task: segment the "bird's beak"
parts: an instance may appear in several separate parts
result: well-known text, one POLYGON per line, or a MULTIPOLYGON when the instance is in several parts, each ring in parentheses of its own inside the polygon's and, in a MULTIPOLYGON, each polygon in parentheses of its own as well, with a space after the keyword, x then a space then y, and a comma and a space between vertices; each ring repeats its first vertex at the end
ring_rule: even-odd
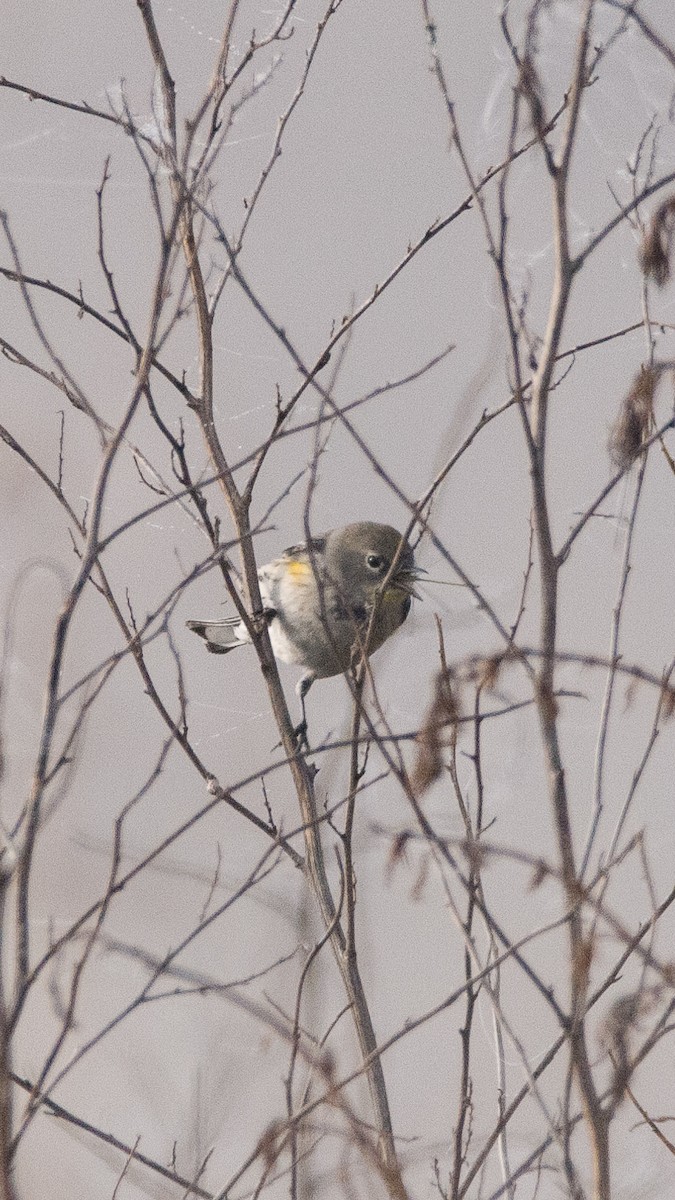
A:
POLYGON ((396 573, 392 581, 394 585, 404 591, 411 596, 418 600, 422 599, 415 587, 420 576, 427 573, 423 568, 415 567, 412 569, 404 569, 396 573))

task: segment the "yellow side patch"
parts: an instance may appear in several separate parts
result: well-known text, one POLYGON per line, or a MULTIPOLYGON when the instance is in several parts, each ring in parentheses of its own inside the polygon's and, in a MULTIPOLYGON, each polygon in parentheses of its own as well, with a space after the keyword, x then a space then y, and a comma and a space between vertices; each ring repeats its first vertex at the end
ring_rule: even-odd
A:
POLYGON ((313 575, 311 564, 305 561, 295 559, 291 559, 288 563, 287 570, 288 574, 296 581, 304 580, 313 575))

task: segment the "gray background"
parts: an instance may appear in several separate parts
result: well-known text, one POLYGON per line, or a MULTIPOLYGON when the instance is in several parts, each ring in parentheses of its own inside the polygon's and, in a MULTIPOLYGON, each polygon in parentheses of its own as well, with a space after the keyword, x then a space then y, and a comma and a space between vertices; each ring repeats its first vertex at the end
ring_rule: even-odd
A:
MULTIPOLYGON (((336 322, 365 299, 430 225, 452 212, 468 193, 430 63, 419 6, 345 0, 332 21, 247 235, 241 268, 307 363, 315 361, 336 322)), ((356 328, 334 394, 342 405, 415 370, 452 343, 454 350, 422 378, 370 401, 351 415, 360 434, 409 499, 419 496, 485 410, 509 398, 508 345, 494 276, 475 206, 424 248, 356 328)), ((90 1054, 58 1088, 58 1101, 166 1163, 176 1141, 178 1166, 188 1175, 212 1145, 206 1186, 221 1187, 282 1107, 287 1048, 220 998, 198 996, 148 1004, 90 1054)), ((105 217, 107 253, 125 309, 142 339, 157 266, 157 236, 144 174, 131 140, 112 126, 2 90, 1 205, 8 212, 24 270, 76 291, 105 312, 110 306, 96 255, 96 189, 110 155, 105 217)), ((364 792, 357 828, 359 954, 380 1039, 440 1000, 462 977, 462 944, 424 847, 412 847, 392 871, 388 836, 412 823, 404 796, 386 779, 364 792)), ((34 894, 36 944, 44 943, 99 894, 107 876, 113 821, 152 768, 164 732, 130 661, 118 667, 86 723, 72 776, 41 837, 34 894)), ((11 639, 4 673, 5 821, 14 820, 30 781, 56 611, 76 567, 66 521, 51 496, 6 447, 2 447, 2 592, 11 639)), ((7 6, 0 72, 44 92, 107 109, 124 95, 138 123, 152 123, 153 70, 135 4, 68 2, 7 6)), ((431 513, 432 529, 509 625, 516 617, 527 559, 530 500, 527 460, 517 413, 513 410, 484 430, 448 478, 431 513)), ((585 100, 570 194, 573 245, 583 245, 632 195, 628 163, 653 116, 659 122, 656 174, 672 169, 675 140, 668 114, 675 75, 632 28, 611 50, 585 100)), ((276 733, 253 653, 212 660, 184 628, 184 619, 228 612, 215 571, 188 588, 171 620, 185 675, 193 743, 223 785, 268 765, 276 733)), ((610 476, 607 437, 621 400, 646 354, 643 330, 579 355, 552 398, 548 493, 559 542, 610 476)), ((260 834, 228 811, 215 811, 114 903, 108 933, 161 955, 197 921, 221 853, 219 894, 241 881, 265 848, 260 834)), ((434 612, 442 617, 447 657, 456 665, 498 646, 495 634, 427 539, 417 555, 431 577, 405 628, 374 660, 379 696, 395 731, 419 727, 439 662, 434 612)), ((460 1012, 453 1009, 392 1048, 384 1063, 407 1182, 415 1196, 434 1192, 432 1157, 446 1170, 456 1105, 460 1012)), ((504 157, 513 77, 494 4, 461 2, 437 8, 439 47, 467 152, 477 176, 504 157)), ((286 353, 234 285, 228 286, 216 326, 216 419, 223 444, 233 460, 255 448, 272 427, 277 384, 287 398, 300 380, 286 353)), ((650 462, 638 522, 621 651, 658 675, 673 654, 674 475, 657 449, 650 462)), ((283 862, 263 886, 189 951, 185 965, 234 981, 317 937, 317 925, 299 873, 283 862)), ((297 82, 322 6, 308 1, 297 6, 291 39, 263 54, 265 63, 283 55, 268 84, 239 114, 213 173, 210 200, 227 232, 235 234, 297 82)), ((484 739, 486 806, 495 840, 544 855, 555 851, 535 718, 526 710, 496 724, 484 739)), ((59 410, 65 408, 64 487, 78 512, 91 495, 100 459, 95 431, 47 382, 2 360, 1 420, 48 472, 58 469, 59 410)), ((561 577, 560 646, 581 653, 607 654, 631 479, 602 506, 612 519, 590 521, 561 577)), ((189 515, 175 506, 143 521, 106 551, 106 570, 143 618, 210 549, 189 515)), ((604 336, 642 319, 636 232, 625 222, 605 241, 579 279, 564 332, 564 349, 604 336)), ((536 151, 513 170, 509 198, 512 283, 528 294, 527 326, 534 339, 543 333, 552 282, 551 189, 536 151)), ((65 303, 40 294, 35 305, 53 344, 102 416, 115 423, 133 387, 131 352, 65 303)), ((408 513, 346 432, 336 425, 322 454, 309 517, 315 532, 362 517, 404 525, 408 513)), ((109 1196, 123 1161, 40 1116, 18 1158, 20 1194, 109 1196)), ((209 81, 224 19, 221 3, 178 1, 155 6, 183 117, 191 112, 209 81)), ((313 428, 283 440, 272 450, 256 488, 255 519, 283 495, 255 546, 261 563, 302 536, 313 428)), ((584 695, 565 704, 562 729, 578 846, 590 821, 595 750, 604 674, 563 668, 558 683, 584 695)), ((673 886, 672 725, 664 728, 623 837, 643 828, 657 897, 673 886)), ((204 785, 175 748, 159 780, 128 822, 123 849, 131 862, 203 804, 204 785)), ((611 726, 601 847, 606 847, 651 727, 654 690, 622 686, 611 726)), ((617 1196, 672 1194, 673 1159, 626 1108, 613 1135, 617 1196)), ((142 967, 101 948, 90 967, 65 1059, 143 982, 142 967)), ((513 937, 560 914, 560 895, 552 883, 533 893, 527 871, 502 862, 485 874, 490 900, 513 937)), ((82 598, 67 655, 64 682, 74 681, 122 644, 104 603, 92 590, 82 598)), ((568 85, 578 6, 561 2, 542 19, 538 64, 551 110, 568 85)), ((550 1016, 513 967, 504 971, 503 999, 535 1060, 556 1034, 550 1016)), ((475 1143, 493 1127, 496 1101, 490 1007, 483 1002, 475 1035, 475 1143)), ((35 1077, 56 1024, 55 999, 45 988, 25 1012, 14 1066, 20 1075, 35 1077)), ((349 709, 343 680, 318 684, 309 699, 312 738, 348 732, 349 709)), ((104 520, 109 529, 151 502, 127 453, 116 464, 104 520)), ((636 1086, 653 1114, 672 1113, 673 1050, 666 1041, 639 1073, 636 1086)), ((634 855, 617 873, 611 897, 631 930, 651 912, 643 874, 634 855)), ((44 364, 15 284, 0 282, 2 336, 44 364)), ((307 1024, 321 1031, 344 1002, 327 953, 312 986, 307 1024)), ((198 387, 195 331, 189 315, 171 336, 164 361, 198 387)), ((192 465, 208 470, 196 423, 174 392, 156 383, 164 417, 175 429, 182 416, 192 465)), ((445 785, 428 795, 425 812, 442 832, 462 835, 456 807, 445 785)), ((133 424, 132 439, 168 478, 166 449, 143 410, 133 424)), ((147 650, 158 684, 176 710, 176 667, 164 639, 147 650)), ((291 829, 298 819, 290 782, 281 770, 267 784, 276 820, 291 829)), ((565 943, 560 933, 539 940, 531 959, 559 987, 565 943)), ((672 289, 651 300, 660 358, 672 356, 672 289)), ((514 1163, 535 1147, 541 1132, 535 1105, 520 1114, 510 1145, 514 1163)), ((287 1011, 293 1002, 300 955, 259 986, 287 1011)), ((274 19, 267 7, 245 3, 234 33, 241 50, 274 19)), ((323 760, 317 794, 336 800, 345 789, 346 758, 335 752, 323 760)), ((146 1174, 126 1181, 124 1195, 169 1194, 146 1174)), ((655 3, 640 7, 674 43, 674 19, 655 3)), ((520 633, 524 644, 536 640, 538 613, 533 589, 520 633)), ((293 417, 295 426, 315 420, 317 400, 307 392, 293 417)), ((598 4, 596 40, 618 23, 616 13, 598 4)), ((522 678, 500 678, 499 699, 524 696, 522 678)), ((335 1045, 347 1064, 355 1051, 345 1019, 335 1045)), ((618 946, 608 938, 597 947, 597 972, 612 961, 618 946)), ((240 798, 264 817, 263 797, 255 783, 240 798)), ((542 1088, 554 1108, 562 1077, 558 1069, 542 1088)), ((210 246, 214 278, 225 263, 222 247, 210 246)), ((509 1084, 521 1086, 521 1065, 509 1055, 509 1084)), ((543 1175, 539 1195, 558 1195, 556 1178, 543 1175)), ((472 797, 471 763, 459 757, 463 783, 472 797)), ((670 383, 663 382, 659 411, 668 412, 670 383)), ((281 669, 290 694, 298 672, 281 669)), ((510 6, 514 30, 526 6, 510 6)), ((333 1192, 331 1174, 314 1185, 333 1192)))

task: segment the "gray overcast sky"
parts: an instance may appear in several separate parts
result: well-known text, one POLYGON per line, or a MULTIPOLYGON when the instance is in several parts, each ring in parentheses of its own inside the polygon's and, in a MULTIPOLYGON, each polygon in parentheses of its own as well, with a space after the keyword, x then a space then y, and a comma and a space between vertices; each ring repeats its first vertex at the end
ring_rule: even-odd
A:
MULTIPOLYGON (((429 227, 451 215, 470 194, 430 59, 420 4, 345 0, 331 17, 249 224, 238 263, 250 286, 307 366, 314 364, 339 323, 381 286, 429 227)), ((302 537, 306 512, 315 533, 360 518, 406 526, 409 508, 480 420, 510 398, 514 381, 502 301, 475 200, 411 260, 361 319, 321 376, 354 423, 326 422, 312 491, 319 396, 309 388, 258 477, 252 511, 259 562, 302 537)), ((189 1176, 212 1146, 205 1186, 216 1192, 238 1168, 269 1121, 284 1114, 285 1044, 220 998, 196 996, 145 1005, 72 1070, 55 1094, 60 1102, 166 1164, 177 1142, 179 1169, 189 1176)), ((25 274, 55 283, 118 323, 99 260, 96 195, 109 162, 102 203, 105 254, 124 313, 143 344, 159 262, 158 230, 147 170, 133 141, 117 125, 2 87, 0 196, 25 274)), ((392 869, 390 838, 413 821, 405 796, 373 750, 356 825, 359 955, 379 1040, 438 1002, 463 980, 463 946, 444 889, 466 903, 421 844, 392 869)), ((106 888, 114 820, 154 770, 166 732, 128 655, 93 702, 63 787, 49 796, 34 869, 34 938, 37 953, 106 888)), ((13 826, 31 784, 56 615, 78 566, 63 510, 25 462, 2 447, 2 596, 9 637, 5 662, 3 821, 13 826)), ((569 238, 576 253, 632 198, 638 146, 638 184, 674 170, 673 64, 630 23, 602 58, 584 99, 570 179, 569 238)), ((161 124, 157 84, 137 5, 128 0, 7 6, 0 75, 41 93, 129 118, 151 139, 161 124)), ((212 659, 184 628, 185 619, 231 613, 216 570, 188 585, 169 615, 170 634, 150 641, 146 659, 174 720, 185 688, 191 743, 225 787, 270 766, 278 737, 254 652, 212 659)), ((430 510, 430 528, 508 628, 515 622, 529 562, 531 485, 521 421, 514 406, 483 429, 453 468, 430 510)), ((551 401, 546 479, 554 540, 559 546, 613 473, 606 446, 620 403, 649 353, 644 327, 561 360, 551 401)), ((258 828, 220 808, 204 818, 112 905, 108 935, 161 956, 196 924, 218 867, 213 906, 242 881, 268 847, 258 828)), ((236 240, 300 79, 327 2, 296 5, 291 36, 260 51, 233 91, 236 109, 198 200, 236 240)), ((439 665, 436 613, 442 620, 446 659, 458 669, 504 644, 445 558, 425 535, 417 557, 430 576, 405 628, 372 660, 383 715, 397 734, 420 728, 439 665)), ((291 1011, 304 947, 314 943, 320 925, 299 873, 285 861, 180 961, 225 981, 243 978, 296 951, 252 992, 291 1011)), ((231 463, 246 459, 272 431, 278 395, 288 401, 302 377, 280 340, 231 279, 222 294, 213 331, 216 428, 231 463)), ((467 157, 477 180, 506 157, 515 74, 494 4, 461 2, 435 9, 437 44, 467 157)), ((118 423, 134 388, 134 357, 127 344, 65 299, 32 288, 42 344, 15 282, 0 280, 0 337, 59 378, 66 369, 105 422, 118 423)), ((402 1138, 406 1185, 415 1196, 433 1191, 433 1157, 448 1174, 464 1011, 456 1007, 389 1051, 384 1062, 395 1129, 402 1138)), ((618 653, 657 678, 673 657, 673 465, 656 446, 649 460, 637 516, 618 653)), ((92 500, 102 457, 97 430, 51 382, 3 357, 0 422, 55 481, 61 466, 64 494, 80 516, 92 500)), ((499 844, 556 857, 537 716, 527 707, 484 727, 485 821, 499 844)), ((559 578, 559 648, 577 654, 608 655, 635 469, 581 534, 559 578)), ((537 148, 520 157, 509 175, 507 265, 529 373, 535 368, 546 329, 554 272, 551 184, 537 148)), ((189 504, 174 504, 140 522, 106 549, 104 565, 121 607, 142 623, 212 549, 189 504)), ((560 344, 564 353, 642 322, 645 308, 634 218, 607 236, 577 277, 560 344)), ((33 1124, 16 1161, 19 1195, 110 1196, 123 1160, 41 1116, 33 1124)), ((577 854, 581 856, 592 818, 605 673, 562 666, 561 727, 577 854)), ((177 1, 153 7, 175 84, 181 135, 211 80, 226 11, 222 3, 177 1)), ((614 696, 593 869, 606 854, 653 727, 657 691, 620 681, 614 696)), ((672 724, 662 728, 616 850, 643 830, 656 901, 673 885, 672 724)), ((188 759, 176 746, 125 824, 123 865, 129 865, 203 806, 208 794, 188 759)), ((102 516, 107 533, 159 498, 147 485, 176 487, 166 441, 142 405, 112 474, 102 516)), ((142 986, 142 963, 102 949, 93 957, 61 1066, 142 986)), ((612 1135, 617 1196, 671 1196, 673 1158, 625 1105, 612 1135)), ((488 899, 514 939, 560 916, 564 905, 553 882, 533 892, 523 866, 500 860, 485 873, 488 899)), ((58 1028, 75 942, 25 1010, 14 1051, 16 1072, 35 1080, 58 1028)), ((548 116, 561 104, 572 70, 580 5, 544 5, 536 43, 536 65, 548 116)), ((67 647, 61 685, 69 686, 124 646, 119 629, 91 586, 82 595, 67 647)), ((504 1008, 534 1064, 557 1034, 552 1013, 512 963, 502 980, 504 1008)), ((482 995, 475 1030, 474 1152, 493 1129, 497 1105, 491 1007, 482 995)), ((181 427, 195 479, 211 471, 196 419, 177 390, 155 373, 152 397, 174 436, 181 427)), ((511 1167, 536 1147, 563 1090, 560 1066, 512 1124, 511 1167)), ((308 700, 313 743, 348 736, 350 712, 344 680, 317 683, 308 700)), ((631 932, 653 911, 645 870, 634 853, 614 876, 609 897, 631 932)), ((193 310, 187 304, 161 351, 165 366, 197 393, 200 368, 193 310)), ((305 1025, 319 1037, 345 1001, 327 952, 309 987, 305 1025)), ((672 1114, 672 1047, 662 1044, 636 1077, 651 1114, 672 1114)), ((261 39, 282 10, 242 1, 234 24, 230 69, 245 57, 253 28, 261 39)), ((565 934, 558 929, 530 947, 535 969, 565 995, 565 934)), ((673 295, 671 286, 647 297, 659 362, 672 360, 673 295)), ((464 834, 457 805, 446 778, 425 799, 425 813, 443 835, 464 834)), ((279 769, 265 785, 276 822, 287 831, 300 821, 288 773, 279 769)), ((345 796, 347 754, 323 754, 316 792, 329 806, 345 796)), ((210 295, 227 265, 225 249, 207 225, 199 249, 210 295)), ((536 552, 518 641, 536 647, 540 629, 536 552)), ((503 672, 485 708, 530 698, 527 679, 516 670, 503 672)), ((460 735, 459 782, 472 806, 477 796, 469 731, 460 735)), ((592 45, 605 44, 621 22, 615 6, 597 3, 592 45)), ((674 14, 655 2, 638 9, 672 48, 674 14)), ((505 1049, 509 1098, 526 1078, 515 1040, 505 1049)), ((604 929, 594 964, 600 979, 617 955, 619 942, 604 929)), ((150 1173, 128 1179, 124 1195, 167 1194, 150 1173)), ((356 1059, 345 1018, 333 1042, 342 1070, 356 1059)), ((598 1032, 607 1005, 590 1020, 593 1063, 610 1079, 598 1032)), ((267 813, 258 781, 236 793, 262 820, 267 813)), ((226 542, 232 533, 217 487, 205 490, 226 542)), ((190 295, 177 262, 166 314, 190 295)), ((672 409, 670 378, 663 378, 654 413, 664 423, 672 409)), ((486 215, 497 230, 497 181, 485 189, 486 215)), ((508 17, 519 40, 527 4, 511 4, 508 17)), ((282 678, 295 716, 295 669, 283 667, 282 678)), ((559 1177, 543 1174, 539 1196, 559 1195, 559 1177)), ((330 828, 324 835, 332 883, 339 889, 330 828)), ((317 1167, 316 1188, 337 1195, 339 1185, 317 1167)), ((77 711, 71 701, 59 714, 61 737, 77 711)), ((348 1095, 367 1114, 367 1089, 359 1084, 348 1095)), ((495 1151, 484 1195, 500 1183, 495 1151)), ((168 213, 167 180, 160 166, 155 179, 168 213)), ((583 1174, 589 1166, 580 1139, 573 1144, 583 1174)), ((668 188, 639 210, 646 221, 668 188)), ((625 987, 637 984, 640 966, 628 966, 625 987)), ((533 135, 523 114, 517 144, 533 135)), ((0 266, 13 266, 5 238, 0 266)), ((670 956, 665 931, 656 952, 670 956)))

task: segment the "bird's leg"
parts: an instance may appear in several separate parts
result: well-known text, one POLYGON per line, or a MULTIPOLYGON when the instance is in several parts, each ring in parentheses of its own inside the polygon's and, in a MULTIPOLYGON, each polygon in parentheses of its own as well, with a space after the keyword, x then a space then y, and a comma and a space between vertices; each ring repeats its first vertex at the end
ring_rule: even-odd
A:
POLYGON ((300 700, 302 715, 302 719, 298 726, 294 729, 294 735, 298 749, 304 749, 309 750, 309 746, 307 734, 307 717, 305 703, 305 698, 314 680, 315 676, 311 673, 307 673, 301 678, 296 687, 296 692, 300 700))

